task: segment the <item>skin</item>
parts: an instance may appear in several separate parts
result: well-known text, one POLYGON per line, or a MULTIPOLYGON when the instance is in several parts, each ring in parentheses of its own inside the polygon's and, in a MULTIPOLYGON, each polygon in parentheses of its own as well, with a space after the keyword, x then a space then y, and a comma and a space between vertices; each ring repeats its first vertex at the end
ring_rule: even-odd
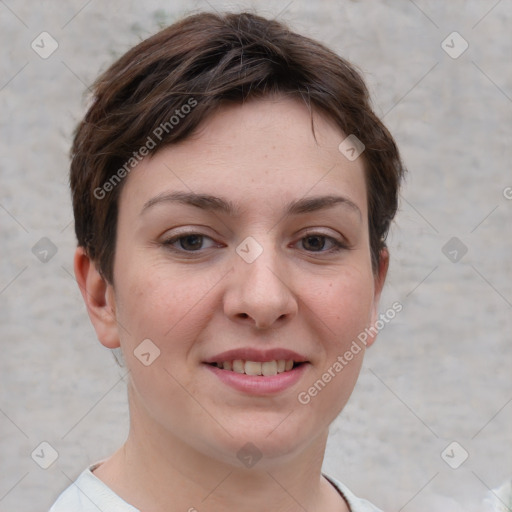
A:
POLYGON ((166 147, 141 162, 128 176, 120 197, 113 284, 105 282, 82 248, 76 249, 75 273, 99 340, 108 348, 121 347, 129 374, 130 433, 125 445, 94 472, 127 502, 146 512, 197 510, 202 511, 261 510, 288 511, 348 510, 344 500, 320 473, 330 424, 348 401, 360 371, 364 349, 307 405, 299 404, 297 394, 308 389, 349 347, 356 336, 377 319, 377 308, 388 265, 387 250, 382 251, 379 270, 372 272, 368 225, 367 195, 362 157, 350 162, 337 149, 345 135, 325 117, 315 112, 315 141, 307 108, 297 100, 275 97, 225 107, 203 123, 195 135, 176 145, 166 147), (239 347, 287 348, 305 355, 309 363, 297 385, 271 397, 246 395, 225 385, 202 364, 206 358, 239 347), (144 205, 154 198, 175 191, 208 194, 224 198, 237 209, 233 214, 162 200, 144 209, 144 205), (356 207, 347 206, 347 201, 311 212, 285 215, 283 207, 291 201, 327 195, 342 196, 356 207), (141 341, 148 338, 160 349, 160 357, 146 367, 132 354, 141 341), (246 263, 234 250, 249 235, 261 245, 263 252, 253 263, 246 263), (237 457, 237 452, 250 441, 263 456, 250 470, 237 457), (173 242, 174 251, 163 242, 186 232, 200 233, 206 238, 184 240, 201 250, 186 253, 179 238, 173 242), (329 236, 349 246, 335 252, 329 236))

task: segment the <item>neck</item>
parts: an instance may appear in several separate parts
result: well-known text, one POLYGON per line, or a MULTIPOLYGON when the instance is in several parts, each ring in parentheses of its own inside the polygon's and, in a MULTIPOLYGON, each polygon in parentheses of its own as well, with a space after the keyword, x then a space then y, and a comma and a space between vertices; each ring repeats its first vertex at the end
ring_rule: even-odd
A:
POLYGON ((274 512, 314 512, 323 510, 348 511, 344 500, 321 474, 321 470, 328 432, 322 433, 301 451, 274 459, 262 458, 250 469, 212 455, 196 449, 185 440, 162 428, 134 407, 130 403, 131 419, 129 436, 122 448, 96 470, 95 474, 128 503, 146 512, 172 512, 176 511, 203 512, 213 511, 220 512, 236 510, 240 512, 259 510, 269 510, 270 503, 274 512))

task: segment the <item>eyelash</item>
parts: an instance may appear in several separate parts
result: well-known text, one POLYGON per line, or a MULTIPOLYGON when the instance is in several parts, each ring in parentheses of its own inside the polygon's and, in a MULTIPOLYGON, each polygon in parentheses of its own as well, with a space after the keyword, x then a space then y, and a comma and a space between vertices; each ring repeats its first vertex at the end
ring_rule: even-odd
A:
MULTIPOLYGON (((199 254, 205 249, 202 248, 198 250, 185 250, 187 249, 173 247, 173 245, 183 239, 194 236, 195 237, 201 237, 202 243, 206 238, 214 242, 212 238, 201 233, 193 232, 188 233, 182 233, 163 241, 162 245, 173 252, 190 255, 199 254)), ((332 254, 340 251, 349 249, 350 248, 348 244, 328 235, 321 233, 311 232, 306 234, 299 239, 299 242, 308 238, 317 237, 322 238, 331 243, 333 247, 327 250, 313 251, 305 251, 311 254, 332 254)))

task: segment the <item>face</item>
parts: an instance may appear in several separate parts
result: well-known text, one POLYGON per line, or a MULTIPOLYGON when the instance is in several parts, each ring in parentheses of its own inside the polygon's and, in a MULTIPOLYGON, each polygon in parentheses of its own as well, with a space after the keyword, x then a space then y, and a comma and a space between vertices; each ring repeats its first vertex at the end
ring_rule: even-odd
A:
POLYGON ((269 463, 277 458, 292 456, 326 433, 329 425, 345 405, 356 381, 362 361, 363 349, 340 367, 335 365, 374 318, 385 268, 376 277, 372 271, 368 226, 367 196, 362 158, 350 162, 337 149, 345 135, 325 118, 315 113, 315 139, 311 130, 310 115, 304 105, 293 100, 275 98, 223 108, 186 141, 160 150, 156 155, 141 162, 128 177, 120 197, 112 299, 118 326, 117 334, 131 378, 131 412, 156 431, 165 432, 201 453, 239 465, 236 452, 249 441, 255 445, 269 463), (324 383, 314 392, 307 391, 320 379, 324 383))

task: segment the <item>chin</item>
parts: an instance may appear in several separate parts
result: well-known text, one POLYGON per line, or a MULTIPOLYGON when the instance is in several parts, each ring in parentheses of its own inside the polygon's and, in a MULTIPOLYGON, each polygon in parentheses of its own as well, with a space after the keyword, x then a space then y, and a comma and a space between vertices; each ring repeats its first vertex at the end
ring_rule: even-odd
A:
MULTIPOLYGON (((305 428, 304 422, 299 421, 294 412, 287 411, 286 413, 278 415, 274 414, 262 418, 262 413, 248 414, 238 421, 232 421, 227 429, 231 436, 225 433, 218 439, 214 449, 220 458, 229 464, 239 466, 248 460, 253 462, 258 458, 258 468, 269 467, 295 457, 307 447, 323 430, 321 425, 316 428, 312 425, 305 428)), ((212 441, 211 437, 208 441, 211 447, 212 441)))

